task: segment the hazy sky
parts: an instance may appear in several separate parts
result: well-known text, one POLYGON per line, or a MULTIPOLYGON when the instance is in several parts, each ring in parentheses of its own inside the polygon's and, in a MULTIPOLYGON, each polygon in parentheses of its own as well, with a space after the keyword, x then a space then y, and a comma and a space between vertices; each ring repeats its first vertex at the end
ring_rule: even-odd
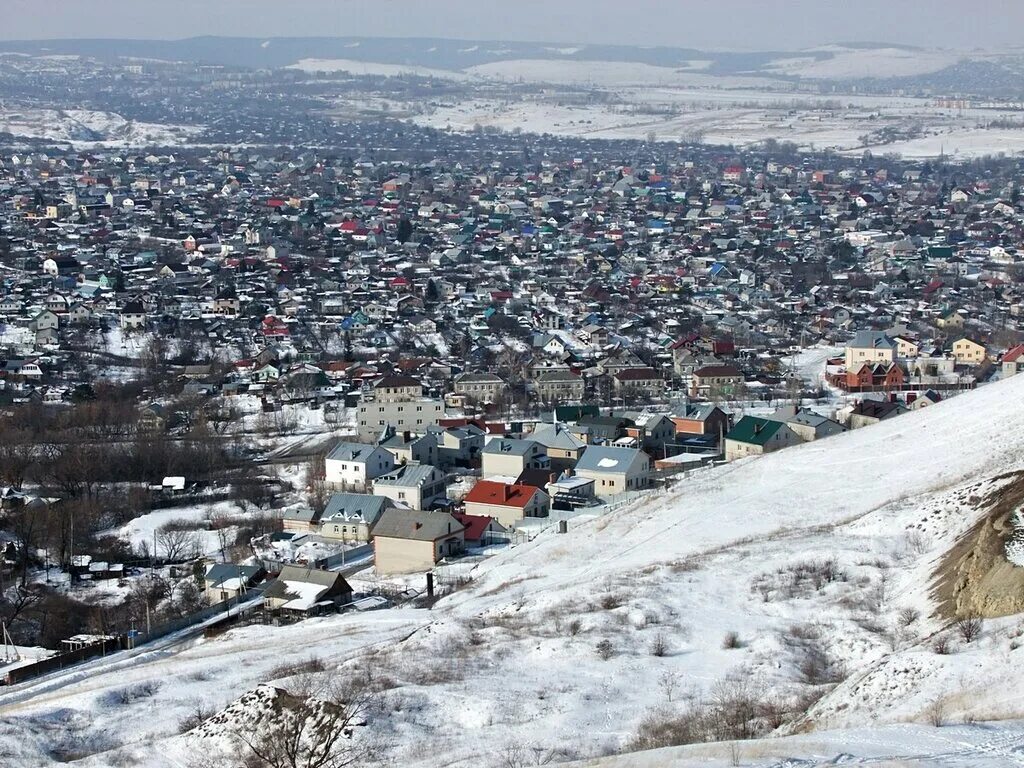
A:
POLYGON ((875 41, 958 48, 1007 47, 1021 44, 1020 30, 1024 24, 1024 0, 796 0, 0 0, 0 39, 33 39, 67 37, 177 38, 211 34, 253 37, 288 36, 414 36, 517 40, 670 45, 690 47, 768 50, 807 47, 834 42, 875 41))

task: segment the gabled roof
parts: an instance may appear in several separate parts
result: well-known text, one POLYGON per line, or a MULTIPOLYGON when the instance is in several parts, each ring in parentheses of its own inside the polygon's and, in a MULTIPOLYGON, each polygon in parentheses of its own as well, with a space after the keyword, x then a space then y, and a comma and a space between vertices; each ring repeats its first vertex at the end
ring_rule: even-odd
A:
POLYGON ((589 446, 584 452, 576 466, 576 471, 584 471, 618 473, 626 473, 636 460, 646 455, 637 449, 606 446, 589 446))
POLYGON ((490 516, 473 515, 455 512, 451 516, 465 527, 464 538, 468 541, 477 541, 481 539, 486 532, 489 526, 493 526, 503 531, 504 527, 497 523, 490 516))
POLYGON ((335 493, 329 499, 321 516, 321 522, 338 521, 365 522, 372 525, 378 518, 388 503, 387 498, 367 494, 335 493))
POLYGON ((756 445, 764 445, 781 429, 786 425, 782 422, 751 416, 744 416, 727 435, 725 439, 756 445))
POLYGON ((428 481, 436 469, 433 465, 425 464, 406 464, 400 466, 391 472, 374 480, 375 485, 402 487, 418 487, 428 481))
POLYGON ((465 502, 472 503, 514 507, 522 509, 528 505, 538 491, 538 489, 532 486, 517 484, 508 484, 484 480, 480 480, 464 498, 465 502))
POLYGON ((364 462, 377 450, 377 446, 350 442, 341 442, 332 449, 328 454, 326 458, 331 460, 335 460, 359 462, 364 462))
POLYGON ((483 453, 488 454, 511 455, 525 456, 530 455, 535 446, 543 447, 537 441, 526 439, 517 439, 501 438, 492 440, 483 448, 483 453))
POLYGON ((427 512, 390 508, 383 512, 374 529, 374 539, 393 538, 422 541, 434 541, 461 532, 465 526, 447 512, 427 512))
POLYGON ((848 347, 855 348, 866 348, 895 349, 896 343, 886 333, 879 331, 862 330, 857 332, 853 339, 848 343, 848 347))

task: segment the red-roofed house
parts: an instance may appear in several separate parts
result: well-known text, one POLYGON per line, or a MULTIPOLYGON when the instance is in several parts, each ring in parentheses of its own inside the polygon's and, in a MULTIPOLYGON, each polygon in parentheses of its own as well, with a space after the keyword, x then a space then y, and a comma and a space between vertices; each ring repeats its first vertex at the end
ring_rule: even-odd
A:
POLYGON ((519 484, 511 484, 482 480, 476 484, 464 498, 464 509, 467 514, 495 518, 502 526, 511 527, 524 518, 547 517, 550 506, 550 499, 547 493, 535 487, 519 484))
POLYGON ((467 545, 474 546, 482 546, 493 543, 498 536, 507 533, 507 529, 491 517, 474 515, 456 512, 451 515, 464 526, 464 539, 467 545))
POLYGON ((1024 369, 1024 344, 1019 344, 1006 352, 1001 359, 1002 367, 1002 377, 1005 378, 1015 375, 1024 369))

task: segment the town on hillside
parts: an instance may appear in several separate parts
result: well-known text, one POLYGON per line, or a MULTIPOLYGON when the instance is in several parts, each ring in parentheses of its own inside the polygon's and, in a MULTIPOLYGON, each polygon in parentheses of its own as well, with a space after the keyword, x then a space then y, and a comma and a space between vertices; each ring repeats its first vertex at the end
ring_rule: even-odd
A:
POLYGON ((281 623, 320 613, 426 603, 466 582, 482 557, 615 511, 632 499, 678 487, 708 464, 741 460, 870 426, 1017 373, 1024 364, 1019 240, 1024 222, 1014 160, 971 166, 796 152, 792 147, 737 152, 700 146, 649 145, 627 157, 619 143, 520 136, 518 151, 479 155, 480 135, 448 135, 450 150, 429 159, 307 150, 179 147, 155 151, 42 149, 0 152, 0 336, 3 623, 16 653, 0 671, 10 683, 115 648, 135 647, 176 632, 213 632, 239 621, 281 623))

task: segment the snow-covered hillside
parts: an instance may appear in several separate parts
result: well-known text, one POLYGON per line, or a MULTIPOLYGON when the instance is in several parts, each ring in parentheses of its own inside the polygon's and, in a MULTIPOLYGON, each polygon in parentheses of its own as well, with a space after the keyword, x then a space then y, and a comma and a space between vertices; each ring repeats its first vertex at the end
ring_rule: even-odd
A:
POLYGON ((82 109, 63 110, 32 108, 20 108, 9 106, 0 109, 0 133, 8 133, 16 137, 39 139, 70 143, 76 146, 89 146, 98 145, 114 147, 175 146, 186 143, 202 131, 200 126, 178 126, 130 121, 114 113, 82 109))
MULTIPOLYGON (((1017 377, 879 425, 757 459, 697 471, 674 486, 598 519, 576 521, 565 536, 551 531, 470 569, 472 583, 427 610, 400 609, 312 620, 289 627, 249 627, 209 640, 142 653, 130 660, 103 661, 0 694, 0 745, 15 766, 47 765, 58 739, 74 739, 82 765, 183 766, 205 742, 194 735, 177 735, 178 725, 200 702, 221 709, 258 684, 286 673, 279 666, 315 656, 344 671, 372 672, 388 691, 368 727, 393 742, 396 765, 506 766, 520 749, 564 759, 593 759, 629 748, 642 726, 747 697, 780 733, 843 728, 848 735, 812 734, 744 752, 743 765, 778 765, 780 753, 815 763, 844 754, 874 759, 903 756, 922 743, 937 757, 943 738, 962 757, 969 742, 997 757, 985 765, 1019 764, 1019 728, 1002 724, 998 750, 970 720, 1003 721, 1024 716, 1024 673, 1021 617, 986 620, 979 637, 967 643, 936 609, 933 575, 951 546, 979 520, 1024 463, 1024 377, 1017 377), (921 724, 903 740, 881 726, 909 721, 921 724), (925 734, 931 720, 962 725, 925 734), (121 695, 135 685, 146 695, 121 695)), ((609 766, 669 764, 624 756, 609 766)), ((719 746, 700 749, 727 758, 719 746)))

